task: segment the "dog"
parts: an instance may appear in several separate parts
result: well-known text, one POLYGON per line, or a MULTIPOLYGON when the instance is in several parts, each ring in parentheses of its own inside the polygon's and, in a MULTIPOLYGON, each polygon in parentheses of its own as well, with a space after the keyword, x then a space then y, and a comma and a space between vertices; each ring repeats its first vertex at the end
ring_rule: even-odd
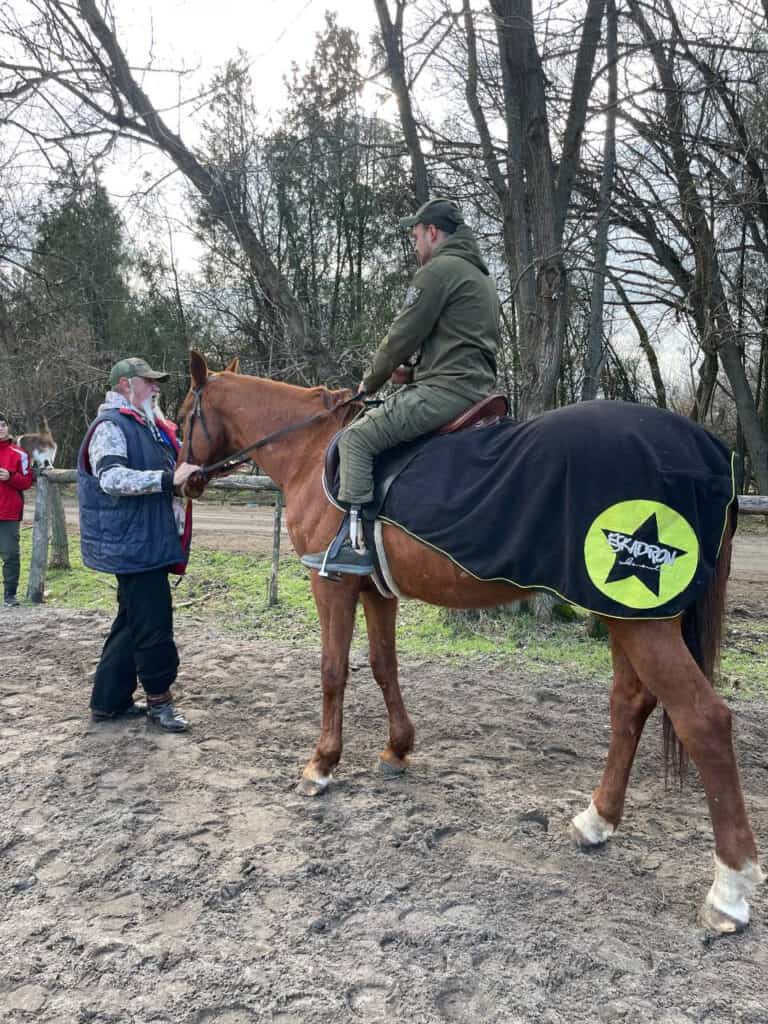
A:
POLYGON ((16 444, 27 452, 34 468, 38 470, 54 467, 57 445, 52 435, 46 417, 41 417, 41 430, 36 433, 29 433, 23 434, 16 438, 16 444))

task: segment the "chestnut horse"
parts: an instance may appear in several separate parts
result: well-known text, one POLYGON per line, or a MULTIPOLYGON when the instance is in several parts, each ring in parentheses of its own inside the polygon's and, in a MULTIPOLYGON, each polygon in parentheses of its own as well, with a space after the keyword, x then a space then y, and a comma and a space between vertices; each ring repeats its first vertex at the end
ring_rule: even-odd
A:
MULTIPOLYGON (((730 534, 726 529, 715 577, 706 595, 685 616, 699 623, 699 649, 707 651, 703 672, 684 642, 680 617, 669 619, 604 619, 609 632, 613 665, 613 684, 610 701, 611 738, 604 775, 588 807, 572 819, 573 837, 582 848, 604 844, 620 823, 633 758, 646 719, 659 701, 672 723, 678 741, 697 766, 707 798, 715 839, 715 877, 700 914, 705 926, 720 932, 740 931, 749 921, 748 895, 762 878, 754 837, 747 817, 732 741, 730 712, 709 681, 718 647, 730 553, 730 534)), ((193 352, 190 359, 191 387, 180 412, 184 438, 180 458, 205 467, 259 443, 257 461, 285 494, 287 528, 297 554, 324 550, 339 529, 341 513, 327 501, 320 474, 328 441, 354 413, 351 392, 299 387, 237 373, 237 360, 221 373, 210 373, 203 357, 193 352)), ((333 582, 313 572, 311 582, 321 628, 322 721, 319 740, 298 787, 303 796, 319 795, 328 787, 342 751, 343 704, 356 607, 362 601, 366 619, 371 670, 383 693, 389 720, 389 739, 379 758, 385 773, 403 773, 414 744, 414 728, 405 709, 398 682, 395 635, 397 600, 382 597, 369 579, 349 575, 333 582)), ((529 598, 533 593, 504 583, 477 581, 443 556, 392 525, 383 524, 383 540, 391 575, 402 595, 453 608, 481 608, 529 598)), ((187 494, 198 496, 209 478, 206 471, 189 479, 187 494)))

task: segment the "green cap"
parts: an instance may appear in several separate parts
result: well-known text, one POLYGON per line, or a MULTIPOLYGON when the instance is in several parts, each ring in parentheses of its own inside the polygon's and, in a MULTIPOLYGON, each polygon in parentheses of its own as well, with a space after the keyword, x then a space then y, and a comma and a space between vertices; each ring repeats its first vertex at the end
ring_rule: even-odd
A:
POLYGON ((121 378, 129 378, 140 377, 164 382, 169 380, 170 374, 153 370, 145 360, 137 357, 130 357, 117 362, 110 371, 109 378, 110 386, 115 387, 121 378))
POLYGON ((418 224, 431 225, 452 234, 458 226, 464 224, 464 219, 460 209, 454 201, 444 198, 435 198, 422 205, 412 216, 403 218, 399 222, 401 228, 410 228, 418 224))

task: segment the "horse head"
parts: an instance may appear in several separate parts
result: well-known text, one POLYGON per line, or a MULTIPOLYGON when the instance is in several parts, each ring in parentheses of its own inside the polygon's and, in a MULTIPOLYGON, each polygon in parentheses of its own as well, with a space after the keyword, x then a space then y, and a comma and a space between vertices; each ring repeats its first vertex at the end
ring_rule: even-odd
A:
MULTIPOLYGON (((235 449, 230 437, 226 418, 221 416, 217 382, 223 373, 211 372, 203 355, 191 349, 190 354, 190 388, 181 405, 178 417, 183 441, 178 460, 202 466, 209 466, 224 458, 235 449)), ((207 476, 202 473, 193 475, 185 485, 185 494, 190 497, 200 497, 208 481, 207 476)), ((224 370, 224 374, 239 374, 239 357, 234 357, 224 370)))

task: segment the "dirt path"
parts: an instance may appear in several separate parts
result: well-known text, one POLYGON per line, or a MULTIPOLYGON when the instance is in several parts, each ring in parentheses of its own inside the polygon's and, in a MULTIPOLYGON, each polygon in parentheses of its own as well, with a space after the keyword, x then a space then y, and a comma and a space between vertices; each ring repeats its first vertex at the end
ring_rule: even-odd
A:
MULTIPOLYGON (((607 691, 604 681, 579 682, 556 670, 537 677, 499 660, 409 662, 402 665, 405 699, 417 728, 417 752, 406 778, 385 782, 373 767, 386 735, 382 700, 360 651, 355 656, 346 705, 346 750, 336 783, 327 796, 311 802, 296 796, 292 787, 317 736, 319 655, 210 633, 202 621, 186 618, 178 626, 183 668, 178 691, 195 729, 186 738, 161 735, 142 724, 93 725, 84 714, 88 682, 108 622, 103 615, 43 608, 5 612, 0 653, 0 901, 0 1005, 9 1024, 33 1020, 42 1024, 321 1024, 358 1021, 570 1024, 623 1021, 629 1024, 765 1024, 768 1019, 768 886, 753 902, 754 925, 743 936, 709 942, 695 924, 695 912, 711 880, 712 837, 703 797, 695 777, 683 793, 664 789, 658 718, 651 719, 638 759, 624 826, 607 848, 591 855, 578 854, 566 836, 569 818, 585 806, 601 770, 607 737, 607 691)), ((768 702, 735 702, 740 764, 753 825, 764 850, 768 844, 768 702)))

